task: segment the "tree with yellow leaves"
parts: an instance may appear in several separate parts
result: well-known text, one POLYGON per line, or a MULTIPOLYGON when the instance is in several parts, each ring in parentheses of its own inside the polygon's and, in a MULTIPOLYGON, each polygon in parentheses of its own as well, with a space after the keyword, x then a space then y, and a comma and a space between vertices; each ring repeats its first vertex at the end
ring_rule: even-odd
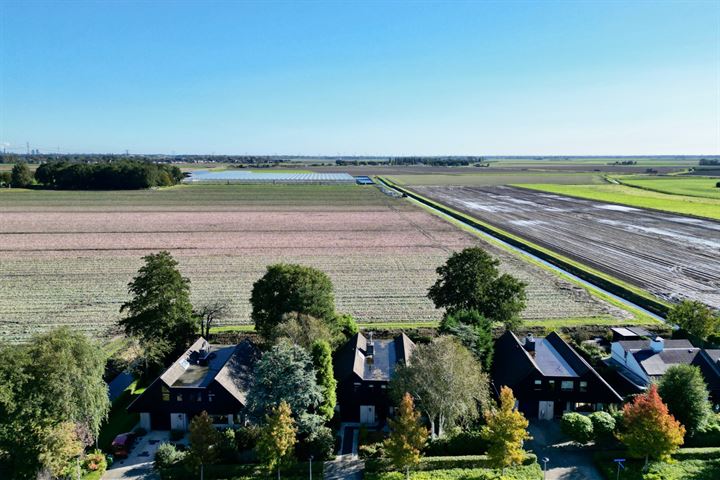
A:
POLYGON ((415 410, 413 399, 409 393, 405 393, 399 406, 397 418, 388 422, 391 432, 390 436, 385 442, 386 453, 397 468, 406 470, 406 478, 409 478, 409 467, 419 464, 421 457, 421 452, 428 438, 428 431, 420 422, 420 414, 415 410))
POLYGON ((515 398, 512 391, 509 387, 503 386, 500 393, 499 407, 484 411, 483 414, 486 420, 486 424, 482 430, 481 435, 489 443, 488 456, 491 464, 498 468, 502 468, 521 463, 525 457, 525 453, 522 447, 523 441, 531 438, 527 431, 529 423, 522 413, 515 409, 515 398))
POLYGON ((669 413, 667 405, 662 401, 655 384, 652 384, 646 394, 636 396, 633 402, 625 405, 623 411, 623 432, 617 435, 619 440, 628 447, 629 455, 637 457, 645 457, 646 467, 650 458, 666 459, 684 443, 685 428, 669 413))
POLYGON ((257 450, 259 458, 267 467, 269 471, 277 470, 277 478, 280 479, 280 467, 292 459, 294 448, 296 441, 297 428, 293 419, 291 409, 287 402, 283 401, 277 407, 273 407, 270 414, 266 415, 266 421, 265 425, 262 429, 257 444, 257 450))

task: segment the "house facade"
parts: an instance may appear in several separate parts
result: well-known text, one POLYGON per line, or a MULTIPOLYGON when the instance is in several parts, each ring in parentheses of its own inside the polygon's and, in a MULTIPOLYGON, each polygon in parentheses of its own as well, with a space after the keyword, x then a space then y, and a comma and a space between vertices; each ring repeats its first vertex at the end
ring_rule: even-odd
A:
POLYGON ((201 337, 186 351, 134 401, 128 407, 128 412, 140 413, 140 426, 147 430, 177 430, 186 431, 192 418, 206 410, 217 426, 229 426, 246 422, 243 413, 246 403, 246 395, 252 379, 252 372, 259 353, 256 348, 250 341, 246 340, 237 345, 211 345, 201 337))
POLYGON ((497 393, 503 385, 511 388, 518 402, 518 409, 530 418, 551 419, 569 411, 593 411, 606 409, 608 405, 622 403, 622 397, 569 345, 555 331, 544 338, 535 338, 530 334, 521 341, 513 332, 507 331, 496 341, 492 373, 493 385, 497 393))
POLYGON ((387 391, 389 383, 398 364, 409 364, 415 345, 404 333, 392 339, 372 339, 358 333, 336 352, 334 363, 334 374, 338 383, 337 394, 340 417, 343 422, 359 423, 365 425, 383 425, 393 407, 387 391))
POLYGON ((611 343, 611 358, 605 363, 615 368, 621 377, 639 390, 644 390, 653 382, 658 382, 671 366, 683 364, 692 365, 699 368, 708 386, 713 403, 720 404, 720 349, 703 349, 695 347, 688 339, 665 339, 657 337, 628 340, 622 340, 611 343))

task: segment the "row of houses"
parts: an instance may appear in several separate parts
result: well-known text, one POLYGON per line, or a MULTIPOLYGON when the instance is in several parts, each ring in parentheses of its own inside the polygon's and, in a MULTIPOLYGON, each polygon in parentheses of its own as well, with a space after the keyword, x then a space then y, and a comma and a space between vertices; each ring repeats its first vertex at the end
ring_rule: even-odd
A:
MULTIPOLYGON (((651 382, 657 381, 671 365, 688 364, 699 366, 710 389, 712 402, 720 404, 720 350, 706 350, 695 347, 687 340, 666 340, 639 329, 618 328, 613 330, 610 358, 605 361, 614 378, 603 378, 577 351, 555 332, 539 339, 529 335, 522 338, 507 330, 496 342, 491 376, 493 389, 497 392, 503 385, 512 388, 518 401, 518 408, 529 418, 551 419, 569 411, 593 411, 607 409, 609 405, 621 403, 625 395, 642 392, 651 382)), ((211 345, 201 337, 129 406, 128 411, 140 413, 141 426, 147 430, 186 430, 192 417, 206 410, 217 426, 230 426, 247 422, 244 414, 247 393, 252 381, 253 366, 261 354, 251 341, 245 340, 237 345, 211 345)), ((398 365, 411 363, 415 345, 406 334, 401 334, 391 339, 374 339, 358 333, 335 353, 334 372, 338 383, 337 392, 339 415, 343 422, 381 426, 392 413, 393 406, 388 393, 389 384, 398 365)))

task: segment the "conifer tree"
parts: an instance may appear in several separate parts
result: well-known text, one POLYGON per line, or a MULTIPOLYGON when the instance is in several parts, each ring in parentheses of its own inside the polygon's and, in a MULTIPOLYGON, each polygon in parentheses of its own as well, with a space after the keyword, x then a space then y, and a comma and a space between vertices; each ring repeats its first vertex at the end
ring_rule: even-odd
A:
POLYGON ((420 414, 415 409, 412 397, 409 393, 405 393, 399 407, 396 420, 389 419, 389 424, 391 432, 390 436, 385 442, 386 453, 397 468, 404 469, 409 480, 409 468, 418 464, 421 458, 421 452, 428 438, 428 430, 419 423, 420 414))
POLYGON ((267 467, 269 472, 277 469, 277 478, 280 479, 280 468, 292 458, 294 447, 297 441, 296 437, 297 431, 288 402, 282 401, 277 407, 273 407, 270 414, 266 415, 266 422, 261 431, 256 448, 260 459, 267 467))
POLYGON ((216 461, 218 456, 218 447, 221 440, 221 436, 219 432, 214 426, 212 420, 205 410, 201 414, 194 417, 190 424, 189 430, 190 450, 193 460, 202 466, 216 461))
POLYGON ((632 402, 625 405, 623 411, 623 420, 624 432, 618 435, 619 440, 627 446, 631 456, 644 457, 646 466, 649 458, 666 459, 684 443, 685 428, 669 413, 668 408, 663 402, 654 383, 645 394, 639 395, 632 402))
POLYGON ((318 408, 318 413, 328 420, 332 419, 336 404, 336 391, 337 383, 334 377, 332 361, 332 353, 331 348, 328 342, 324 340, 318 340, 313 343, 311 350, 311 354, 316 373, 316 378, 318 386, 322 389, 324 399, 318 408))
POLYGON ((503 386, 500 393, 500 402, 498 407, 484 412, 486 423, 481 432, 482 436, 489 444, 488 455, 491 462, 495 467, 502 468, 521 463, 525 457, 525 453, 522 447, 522 442, 531 438, 527 431, 529 423, 522 413, 515 409, 515 398, 512 391, 509 387, 503 386))

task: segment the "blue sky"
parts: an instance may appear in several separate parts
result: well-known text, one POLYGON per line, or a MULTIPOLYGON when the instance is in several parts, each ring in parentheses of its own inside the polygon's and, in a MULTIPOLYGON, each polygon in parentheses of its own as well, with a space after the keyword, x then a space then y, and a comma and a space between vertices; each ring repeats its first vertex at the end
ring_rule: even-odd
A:
POLYGON ((148 2, 0 1, 0 142, 12 151, 25 151, 25 142, 42 151, 91 152, 282 154, 368 155, 513 154, 720 154, 720 1, 623 1, 333 2, 148 2))

